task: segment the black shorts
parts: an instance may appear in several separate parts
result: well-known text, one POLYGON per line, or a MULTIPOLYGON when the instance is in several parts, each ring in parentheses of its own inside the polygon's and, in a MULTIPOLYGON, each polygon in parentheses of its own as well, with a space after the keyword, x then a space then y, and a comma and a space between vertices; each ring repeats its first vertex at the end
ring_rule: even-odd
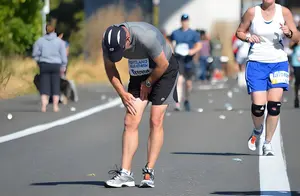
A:
MULTIPOLYGON (((151 104, 154 105, 165 105, 172 104, 176 102, 178 102, 177 91, 176 84, 177 86, 177 81, 179 73, 178 74, 179 67, 178 62, 174 56, 172 54, 172 56, 169 61, 169 65, 167 69, 160 79, 155 83, 153 84, 151 93, 149 95, 148 100, 153 103, 151 104)), ((145 75, 143 76, 130 76, 130 80, 128 88, 128 92, 132 94, 135 98, 140 98, 140 91, 141 83, 145 81, 149 76, 150 75, 145 75)))
POLYGON ((185 76, 183 77, 187 80, 191 80, 194 75, 195 71, 193 61, 193 57, 191 56, 183 56, 177 55, 175 56, 179 63, 179 74, 185 76))
POLYGON ((300 67, 293 67, 294 71, 295 81, 295 85, 300 85, 300 67))

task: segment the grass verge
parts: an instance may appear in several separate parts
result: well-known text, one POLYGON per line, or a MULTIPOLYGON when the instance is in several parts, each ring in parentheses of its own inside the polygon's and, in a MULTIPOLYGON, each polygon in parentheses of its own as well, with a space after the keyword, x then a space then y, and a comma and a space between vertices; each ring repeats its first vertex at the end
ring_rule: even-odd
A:
MULTIPOLYGON (((34 60, 27 58, 16 57, 12 58, 2 58, 0 66, 0 99, 6 99, 24 95, 32 93, 38 93, 33 83, 33 79, 35 74, 39 73, 39 70, 34 60)), ((101 58, 94 63, 89 63, 79 58, 71 61, 69 65, 67 76, 68 79, 73 80, 78 84, 101 83, 109 84, 109 82, 106 75, 103 62, 101 58)), ((129 78, 127 60, 123 59, 117 66, 122 80, 125 84, 129 78)))

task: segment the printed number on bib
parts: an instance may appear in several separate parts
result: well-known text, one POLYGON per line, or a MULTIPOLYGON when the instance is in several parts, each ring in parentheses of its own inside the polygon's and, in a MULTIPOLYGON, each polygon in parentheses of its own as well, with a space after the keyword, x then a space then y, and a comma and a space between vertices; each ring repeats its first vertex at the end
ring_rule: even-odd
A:
POLYGON ((278 72, 271 73, 270 76, 271 83, 274 84, 284 83, 289 84, 289 73, 285 71, 276 71, 278 72))
POLYGON ((129 72, 131 76, 139 76, 151 74, 152 70, 149 66, 149 59, 145 58, 147 59, 130 59, 128 60, 129 66, 129 72))

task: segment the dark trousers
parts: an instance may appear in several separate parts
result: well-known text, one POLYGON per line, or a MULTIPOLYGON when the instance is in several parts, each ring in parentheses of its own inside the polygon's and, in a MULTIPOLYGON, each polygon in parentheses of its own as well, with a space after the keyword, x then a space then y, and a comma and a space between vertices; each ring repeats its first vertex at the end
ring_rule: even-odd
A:
POLYGON ((59 97, 60 93, 60 69, 61 65, 59 64, 41 63, 39 64, 40 70, 40 94, 44 94, 49 96, 58 95, 59 97))
POLYGON ((300 67, 293 67, 294 71, 295 82, 294 86, 295 84, 295 95, 296 99, 300 99, 298 98, 298 94, 300 85, 300 67))
POLYGON ((295 85, 298 85, 299 87, 300 83, 300 67, 293 67, 294 71, 295 83, 295 85))
POLYGON ((199 79, 203 81, 207 79, 207 73, 208 61, 207 63, 208 56, 201 56, 199 60, 200 60, 200 66, 201 74, 199 78, 199 79))

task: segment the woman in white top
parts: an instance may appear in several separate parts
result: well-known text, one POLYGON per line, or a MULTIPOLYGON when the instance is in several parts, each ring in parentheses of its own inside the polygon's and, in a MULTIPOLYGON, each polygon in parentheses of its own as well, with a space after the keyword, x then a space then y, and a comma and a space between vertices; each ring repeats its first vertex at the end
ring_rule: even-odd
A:
POLYGON ((296 42, 299 42, 300 36, 294 23, 290 10, 280 5, 275 3, 275 0, 262 0, 262 4, 248 9, 244 15, 236 33, 237 37, 242 40, 250 43, 250 47, 249 51, 248 60, 246 67, 246 78, 248 93, 251 94, 252 102, 251 110, 254 125, 254 129, 248 142, 248 146, 252 151, 256 150, 257 141, 263 130, 264 112, 267 105, 268 114, 266 120, 266 136, 263 148, 263 155, 274 155, 271 144, 271 140, 273 136, 278 122, 283 92, 288 90, 289 84, 288 62, 287 55, 284 51, 282 40, 284 36, 291 39, 296 42), (250 35, 247 35, 247 33, 249 29, 250 35))

